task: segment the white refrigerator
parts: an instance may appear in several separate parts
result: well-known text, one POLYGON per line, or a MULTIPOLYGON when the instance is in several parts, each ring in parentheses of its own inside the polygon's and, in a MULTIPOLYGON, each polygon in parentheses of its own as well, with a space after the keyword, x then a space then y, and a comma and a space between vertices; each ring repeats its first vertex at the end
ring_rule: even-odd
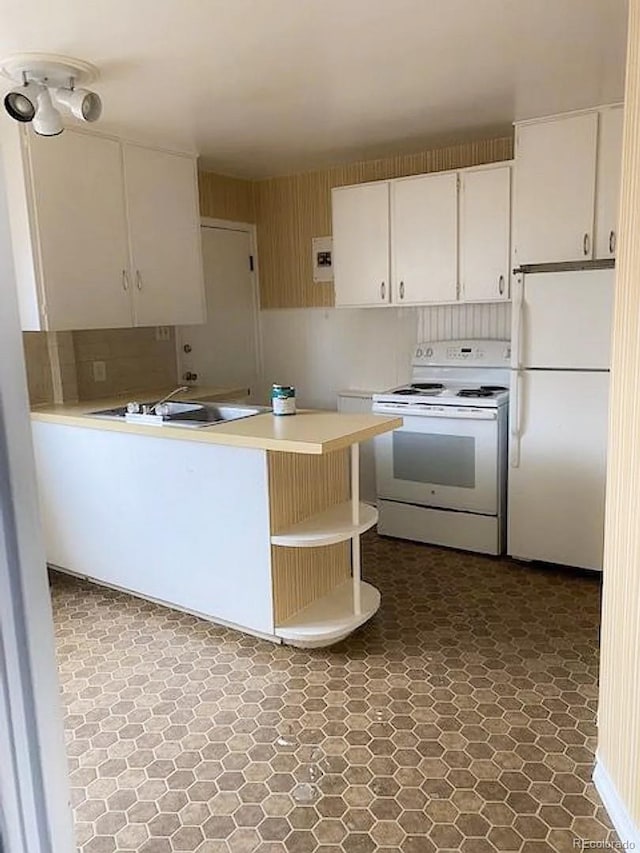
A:
POLYGON ((568 271, 522 272, 516 275, 512 320, 512 373, 510 403, 510 436, 508 498, 508 553, 515 558, 542 561, 601 571, 603 554, 610 350, 614 277, 613 268, 568 271))

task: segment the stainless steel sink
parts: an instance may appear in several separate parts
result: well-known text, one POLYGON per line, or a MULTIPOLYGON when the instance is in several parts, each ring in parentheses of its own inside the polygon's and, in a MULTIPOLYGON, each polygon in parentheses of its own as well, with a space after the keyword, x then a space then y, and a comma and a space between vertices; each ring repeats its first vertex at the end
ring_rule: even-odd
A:
POLYGON ((264 407, 253 407, 241 405, 230 405, 197 401, 173 401, 158 404, 153 402, 144 404, 143 411, 131 413, 128 406, 124 406, 87 413, 93 417, 143 424, 195 428, 202 428, 254 416, 270 410, 264 407))

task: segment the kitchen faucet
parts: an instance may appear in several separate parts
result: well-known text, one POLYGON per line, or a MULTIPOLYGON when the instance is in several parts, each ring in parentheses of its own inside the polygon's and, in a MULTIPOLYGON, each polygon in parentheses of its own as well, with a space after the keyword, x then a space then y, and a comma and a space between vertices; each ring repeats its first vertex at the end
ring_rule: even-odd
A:
POLYGON ((171 391, 171 392, 151 406, 147 407, 147 414, 152 414, 156 413, 156 409, 164 403, 176 395, 182 392, 189 391, 191 386, 180 386, 171 391))

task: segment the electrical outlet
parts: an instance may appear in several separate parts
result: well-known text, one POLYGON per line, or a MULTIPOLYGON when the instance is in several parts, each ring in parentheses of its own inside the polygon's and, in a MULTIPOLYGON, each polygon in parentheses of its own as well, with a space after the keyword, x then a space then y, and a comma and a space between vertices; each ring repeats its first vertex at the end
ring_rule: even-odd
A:
POLYGON ((165 342, 170 340, 171 327, 167 326, 157 326, 156 329, 156 340, 159 341, 165 341, 165 342))
POLYGON ((102 382, 106 381, 106 363, 103 361, 92 361, 93 374, 93 378, 95 382, 102 382))

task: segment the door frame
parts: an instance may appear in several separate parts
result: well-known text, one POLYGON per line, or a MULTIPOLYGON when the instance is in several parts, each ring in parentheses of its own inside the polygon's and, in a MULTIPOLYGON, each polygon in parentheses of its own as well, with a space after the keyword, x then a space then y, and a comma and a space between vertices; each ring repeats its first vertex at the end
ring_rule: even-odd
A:
MULTIPOLYGON (((259 262, 258 257, 257 227, 256 223, 249 223, 210 217, 200 217, 200 230, 207 228, 248 233, 249 237, 250 253, 253 258, 253 269, 250 273, 252 281, 252 296, 254 315, 254 341, 256 357, 257 387, 258 394, 263 392, 263 349, 260 316, 259 262)), ((175 341, 178 381, 182 383, 181 361, 182 337, 179 325, 176 329, 175 341)))

